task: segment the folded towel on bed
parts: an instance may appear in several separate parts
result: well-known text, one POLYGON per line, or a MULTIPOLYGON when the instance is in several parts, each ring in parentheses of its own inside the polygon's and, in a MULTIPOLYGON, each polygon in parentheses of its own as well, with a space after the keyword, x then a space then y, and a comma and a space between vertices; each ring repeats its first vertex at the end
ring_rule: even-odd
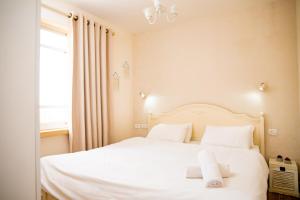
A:
POLYGON ((199 152, 198 157, 202 174, 206 187, 222 187, 223 185, 223 181, 222 177, 221 172, 220 170, 214 154, 211 152, 204 150, 199 152))
MULTIPOLYGON (((203 178, 203 177, 200 165, 194 165, 192 166, 188 166, 186 170, 186 178, 203 178)), ((231 176, 230 168, 229 165, 219 164, 218 164, 221 174, 223 178, 227 178, 231 176)))

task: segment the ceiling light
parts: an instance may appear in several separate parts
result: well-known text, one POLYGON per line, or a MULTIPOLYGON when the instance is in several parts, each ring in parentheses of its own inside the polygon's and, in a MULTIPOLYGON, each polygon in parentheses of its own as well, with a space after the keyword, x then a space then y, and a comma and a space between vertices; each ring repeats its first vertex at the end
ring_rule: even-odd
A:
POLYGON ((161 16, 165 16, 168 22, 174 22, 176 18, 178 15, 175 4, 171 6, 170 7, 169 9, 165 6, 161 4, 160 0, 154 0, 154 6, 150 7, 144 9, 144 15, 147 20, 149 24, 155 24, 157 21, 161 16))

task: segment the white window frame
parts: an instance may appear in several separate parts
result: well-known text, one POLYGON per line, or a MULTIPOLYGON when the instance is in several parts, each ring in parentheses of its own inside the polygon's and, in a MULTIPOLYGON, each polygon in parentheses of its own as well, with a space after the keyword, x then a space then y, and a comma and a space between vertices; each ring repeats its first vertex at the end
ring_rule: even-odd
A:
MULTIPOLYGON (((45 30, 53 32, 57 34, 61 34, 67 37, 70 37, 70 31, 69 31, 66 29, 47 23, 49 22, 42 21, 41 23, 40 30, 45 30)), ((40 131, 54 130, 61 129, 67 130, 68 129, 68 125, 67 122, 63 122, 64 121, 60 122, 46 123, 41 123, 40 121, 40 131)), ((40 43, 40 47, 42 47, 55 50, 62 51, 65 53, 69 53, 64 50, 66 49, 55 48, 47 45, 41 44, 40 43)), ((40 104, 39 109, 44 108, 60 108, 65 106, 54 106, 56 105, 50 106, 41 105, 40 104)), ((69 48, 70 50, 72 49, 70 48, 69 48)))

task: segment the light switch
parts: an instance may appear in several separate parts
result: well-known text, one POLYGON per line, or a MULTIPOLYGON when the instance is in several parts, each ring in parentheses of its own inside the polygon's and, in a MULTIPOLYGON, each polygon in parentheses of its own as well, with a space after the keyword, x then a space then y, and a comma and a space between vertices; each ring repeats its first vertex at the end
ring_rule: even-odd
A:
POLYGON ((269 135, 275 136, 278 135, 278 129, 269 129, 268 131, 269 135))

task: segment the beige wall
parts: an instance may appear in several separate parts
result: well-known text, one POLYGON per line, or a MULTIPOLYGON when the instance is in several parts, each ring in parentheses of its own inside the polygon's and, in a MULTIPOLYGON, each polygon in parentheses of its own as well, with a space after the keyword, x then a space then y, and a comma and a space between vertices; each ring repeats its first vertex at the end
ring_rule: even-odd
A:
MULTIPOLYGON (((264 111, 266 119, 266 132, 270 128, 275 128, 279 130, 279 136, 270 136, 266 134, 266 147, 268 156, 274 156, 278 154, 300 160, 300 140, 298 110, 298 76, 296 46, 296 23, 295 0, 275 0, 273 1, 261 1, 254 7, 237 9, 232 12, 222 13, 191 20, 183 24, 177 24, 158 31, 137 34, 134 38, 134 70, 133 74, 134 116, 134 122, 146 122, 146 115, 144 109, 144 101, 139 98, 138 94, 141 90, 156 97, 156 104, 152 110, 154 112, 160 112, 167 111, 180 105, 195 102, 217 104, 238 112, 243 112, 256 115, 264 111), (268 88, 265 93, 258 92, 257 87, 260 82, 267 82, 268 88)), ((146 131, 136 130, 134 135, 144 135, 146 131)))
POLYGON ((1 46, 0 51, 0 92, 1 96, 0 101, 0 158, 1 162, 0 167, 0 199, 14 200, 21 199, 27 199, 29 200, 38 199, 39 187, 39 182, 37 182, 39 172, 38 167, 36 146, 38 141, 37 134, 38 130, 37 101, 37 55, 36 47, 38 36, 38 1, 34 0, 25 0, 21 1, 13 0, 0 0, 0 11, 1 15, 0 20, 1 27, 0 30, 1 34, 0 41, 1 46))
POLYGON ((132 101, 132 43, 132 35, 126 32, 116 31, 116 35, 111 39, 110 64, 110 76, 109 80, 110 88, 110 133, 109 142, 112 143, 117 142, 126 138, 132 136, 132 126, 133 114, 132 110, 133 106, 132 101), (114 80, 111 75, 116 71, 120 76, 119 81, 114 80), (126 60, 128 63, 128 68, 122 68, 126 60))
MULTIPOLYGON (((298 120, 298 124, 300 124, 300 0, 296 0, 296 16, 297 38, 297 47, 298 69, 298 86, 299 102, 299 111, 298 116, 299 114, 298 120)), ((298 134, 300 134, 300 126, 298 129, 298 134)), ((300 171, 300 167, 298 167, 298 171, 300 171)), ((298 165, 300 165, 299 162, 298 165)), ((299 178, 300 180, 300 177, 299 178)))
MULTIPOLYGON (((297 48, 298 64, 298 74, 299 90, 299 116, 300 114, 300 0, 296 0, 296 6, 297 22, 297 48)), ((300 119, 299 122, 300 124, 300 119)))
MULTIPOLYGON (((111 38, 110 53, 110 73, 109 77, 110 85, 110 135, 109 142, 112 143, 119 141, 131 135, 132 131, 132 77, 132 35, 116 26, 98 17, 92 15, 81 9, 68 4, 66 4, 56 0, 44 0, 43 2, 55 8, 69 12, 71 11, 84 13, 100 22, 104 25, 111 28, 116 34, 111 38), (118 72, 120 76, 119 84, 112 78, 113 72, 118 72), (129 64, 130 68, 128 70, 121 68, 126 60, 129 64)), ((60 137, 50 138, 45 138, 41 140, 41 149, 42 155, 46 155, 60 153, 65 153, 65 151, 68 147, 68 141, 65 136, 60 137)), ((71 28, 70 20, 67 18, 53 13, 43 9, 42 12, 42 19, 52 23, 63 28, 71 28)))
MULTIPOLYGON (((195 102, 203 102, 212 103, 227 107, 237 112, 244 112, 255 115, 264 112, 266 116, 266 133, 269 128, 276 128, 280 131, 278 136, 270 136, 266 134, 267 155, 273 156, 280 153, 300 160, 300 155, 297 146, 300 142, 298 110, 299 89, 296 46, 296 24, 295 1, 291 0, 277 0, 273 1, 263 1, 255 7, 237 9, 231 12, 194 19, 182 24, 171 25, 164 29, 157 31, 138 34, 133 37, 133 48, 132 44, 132 35, 102 20, 106 24, 113 28, 117 35, 112 39, 111 58, 110 84, 111 92, 110 98, 111 106, 111 131, 110 142, 113 143, 133 135, 144 135, 146 130, 132 130, 133 123, 146 122, 146 112, 144 108, 144 101, 139 98, 138 94, 141 90, 157 97, 153 112, 160 112, 167 111, 179 105, 195 102), (263 81, 267 83, 269 89, 264 93, 257 92, 257 85, 263 81), (121 76, 119 82, 113 80, 111 76, 116 70, 121 76), (130 65, 129 70, 125 70, 120 66, 127 60, 130 65), (132 56, 135 60, 132 68, 132 56)), ((55 148, 64 149, 67 145, 64 139, 57 139, 48 143, 45 152, 50 152, 55 148)), ((65 9, 81 10, 72 6, 55 2, 57 6, 65 9)), ((45 1, 50 4, 54 1, 45 1)))
POLYGON ((69 137, 66 135, 61 135, 63 136, 58 136, 41 138, 40 141, 40 156, 44 156, 51 155, 60 154, 69 153, 69 137))

